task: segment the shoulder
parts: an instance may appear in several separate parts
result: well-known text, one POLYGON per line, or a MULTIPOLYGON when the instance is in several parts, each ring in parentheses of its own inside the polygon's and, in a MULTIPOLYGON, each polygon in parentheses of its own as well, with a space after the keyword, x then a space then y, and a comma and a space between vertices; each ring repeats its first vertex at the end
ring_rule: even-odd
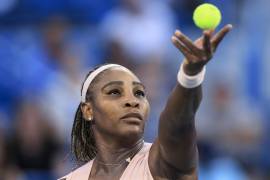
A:
POLYGON ((148 160, 149 153, 152 146, 152 143, 148 143, 144 142, 144 144, 141 150, 135 155, 133 159, 136 160, 140 160, 145 159, 147 158, 148 160))
POLYGON ((83 180, 85 179, 87 180, 90 173, 93 162, 93 160, 92 160, 88 162, 82 166, 72 171, 68 174, 67 175, 60 178, 57 180, 64 180, 79 179, 83 180))
POLYGON ((141 149, 131 160, 129 164, 123 173, 121 177, 121 179, 126 179, 133 180, 137 179, 146 180, 153 180, 153 178, 149 169, 148 163, 148 159, 149 151, 152 145, 153 144, 148 143, 144 143, 144 145, 141 149))
POLYGON ((142 148, 141 148, 139 152, 138 151, 134 157, 130 159, 131 161, 131 163, 141 161, 145 159, 146 158, 148 158, 148 155, 152 145, 153 144, 149 143, 144 142, 144 144, 142 148))
POLYGON ((148 153, 152 145, 152 143, 144 142, 143 148, 137 153, 139 154, 143 154, 148 153))

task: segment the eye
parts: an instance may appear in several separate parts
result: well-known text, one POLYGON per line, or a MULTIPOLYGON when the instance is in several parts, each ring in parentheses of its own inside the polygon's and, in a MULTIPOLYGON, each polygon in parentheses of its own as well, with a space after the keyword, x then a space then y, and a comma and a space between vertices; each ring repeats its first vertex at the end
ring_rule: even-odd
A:
POLYGON ((120 90, 116 89, 114 89, 110 91, 106 94, 111 95, 120 95, 121 94, 120 90))
POLYGON ((141 90, 137 90, 135 93, 135 96, 144 97, 145 97, 145 93, 141 90))

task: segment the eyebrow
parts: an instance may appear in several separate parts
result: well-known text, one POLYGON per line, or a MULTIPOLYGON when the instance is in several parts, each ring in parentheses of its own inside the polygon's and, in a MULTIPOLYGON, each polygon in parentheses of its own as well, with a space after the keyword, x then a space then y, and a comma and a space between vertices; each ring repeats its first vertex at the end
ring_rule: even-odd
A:
POLYGON ((114 85, 123 85, 123 82, 121 81, 112 81, 106 84, 102 87, 102 90, 109 86, 114 85))
MULTIPOLYGON (((124 84, 123 81, 112 81, 106 84, 102 87, 102 90, 109 86, 114 85, 123 85, 124 84)), ((145 90, 145 87, 142 83, 135 81, 132 82, 133 85, 137 85, 142 86, 145 90)))
POLYGON ((133 81, 132 84, 134 85, 138 85, 143 87, 144 90, 145 88, 145 86, 140 82, 133 81))

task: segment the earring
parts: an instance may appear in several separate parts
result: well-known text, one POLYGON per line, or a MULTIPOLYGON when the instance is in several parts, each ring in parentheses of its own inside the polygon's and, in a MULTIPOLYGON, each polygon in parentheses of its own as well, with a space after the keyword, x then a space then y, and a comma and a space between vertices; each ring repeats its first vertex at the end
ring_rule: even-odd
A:
POLYGON ((89 121, 92 121, 93 119, 92 115, 91 117, 88 118, 89 121))

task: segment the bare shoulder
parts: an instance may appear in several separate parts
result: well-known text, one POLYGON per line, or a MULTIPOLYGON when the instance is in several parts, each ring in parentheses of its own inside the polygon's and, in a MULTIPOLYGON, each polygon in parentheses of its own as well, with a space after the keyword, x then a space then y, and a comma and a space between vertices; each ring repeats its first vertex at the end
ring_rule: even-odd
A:
POLYGON ((150 171, 152 175, 155 180, 196 180, 198 179, 197 168, 191 169, 187 171, 184 171, 176 168, 170 165, 160 154, 159 149, 161 147, 157 147, 160 145, 156 142, 154 143, 153 143, 149 152, 148 162, 150 171))
POLYGON ((90 161, 78 168, 72 171, 68 174, 67 175, 60 178, 57 180, 64 180, 79 179, 88 179, 88 177, 90 173, 93 162, 93 161, 94 160, 90 161))

